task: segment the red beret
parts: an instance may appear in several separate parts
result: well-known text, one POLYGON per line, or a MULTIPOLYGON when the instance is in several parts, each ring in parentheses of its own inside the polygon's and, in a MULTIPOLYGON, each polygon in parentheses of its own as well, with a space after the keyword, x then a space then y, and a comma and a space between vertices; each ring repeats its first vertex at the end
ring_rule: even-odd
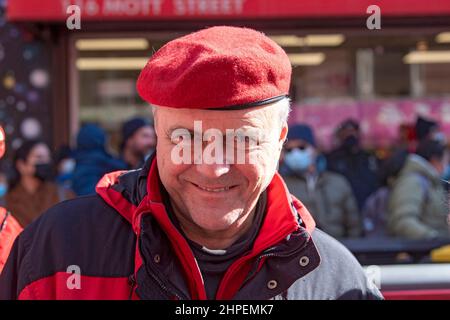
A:
POLYGON ((225 26, 218 26, 199 31, 174 40, 169 42, 153 55, 141 72, 137 82, 137 90, 142 99, 152 104, 175 108, 218 109, 240 109, 269 103, 279 100, 287 95, 289 91, 291 72, 291 65, 288 57, 282 48, 262 33, 251 29, 225 26))

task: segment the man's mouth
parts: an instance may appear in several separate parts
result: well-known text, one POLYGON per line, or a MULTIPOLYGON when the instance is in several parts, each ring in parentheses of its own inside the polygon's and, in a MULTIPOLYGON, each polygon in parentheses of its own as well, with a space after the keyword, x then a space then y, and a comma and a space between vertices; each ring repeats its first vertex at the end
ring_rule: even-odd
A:
POLYGON ((211 192, 215 192, 215 193, 228 191, 238 186, 236 185, 229 186, 217 187, 205 186, 199 185, 195 183, 191 182, 194 186, 204 191, 211 192))

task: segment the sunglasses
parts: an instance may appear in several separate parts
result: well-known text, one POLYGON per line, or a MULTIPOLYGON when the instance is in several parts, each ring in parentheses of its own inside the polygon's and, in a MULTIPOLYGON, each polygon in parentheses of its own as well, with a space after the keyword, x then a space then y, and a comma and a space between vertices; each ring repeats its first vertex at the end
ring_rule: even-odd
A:
POLYGON ((285 147, 285 151, 289 152, 295 149, 298 149, 303 151, 303 150, 307 149, 308 146, 304 145, 300 145, 302 146, 289 147, 285 147))

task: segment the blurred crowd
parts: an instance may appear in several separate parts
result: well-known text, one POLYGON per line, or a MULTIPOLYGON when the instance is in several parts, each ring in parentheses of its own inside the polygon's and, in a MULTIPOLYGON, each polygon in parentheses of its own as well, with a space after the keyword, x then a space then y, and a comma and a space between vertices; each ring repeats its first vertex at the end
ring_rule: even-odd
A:
MULTIPOLYGON (((341 123, 335 130, 336 147, 328 153, 320 150, 312 127, 305 124, 295 124, 290 126, 287 139, 280 159, 279 170, 292 194, 301 200, 314 217, 318 227, 337 238, 375 237, 397 237, 411 239, 424 239, 449 237, 448 179, 450 178, 449 151, 445 135, 441 132, 438 122, 419 117, 413 127, 400 127, 398 142, 382 157, 362 147, 360 126, 356 120, 349 119, 341 123)), ((85 124, 79 129, 74 150, 65 145, 52 154, 48 145, 39 140, 27 140, 15 151, 11 171, 3 164, 0 169, 0 204, 12 213, 21 226, 25 227, 52 205, 70 198, 93 194, 97 183, 104 174, 113 171, 140 168, 156 148, 156 136, 152 124, 144 118, 133 118, 123 124, 121 132, 120 154, 117 158, 107 151, 107 133, 97 124, 85 124)))
POLYGON ((15 218, 22 227, 26 227, 47 209, 59 202, 79 196, 84 196, 94 193, 97 182, 108 172, 120 170, 129 170, 141 167, 145 161, 154 151, 156 144, 156 136, 152 124, 144 118, 134 118, 125 122, 122 127, 121 133, 120 156, 113 156, 107 149, 108 139, 105 130, 95 124, 86 124, 81 127, 76 138, 76 146, 73 150, 68 146, 62 146, 53 154, 47 144, 40 140, 25 140, 14 153, 12 164, 9 169, 5 161, 0 168, 0 207, 6 208, 15 218))
POLYGON ((412 239, 446 238, 450 236, 449 229, 448 179, 450 175, 448 143, 437 122, 419 116, 413 127, 401 127, 398 141, 394 142, 392 148, 382 157, 363 148, 361 142, 361 133, 359 123, 353 119, 349 119, 340 124, 335 130, 336 148, 330 152, 321 152, 317 145, 313 129, 305 124, 291 125, 281 158, 279 170, 292 194, 302 201, 314 217, 320 228, 337 238, 362 237, 394 237, 412 239))

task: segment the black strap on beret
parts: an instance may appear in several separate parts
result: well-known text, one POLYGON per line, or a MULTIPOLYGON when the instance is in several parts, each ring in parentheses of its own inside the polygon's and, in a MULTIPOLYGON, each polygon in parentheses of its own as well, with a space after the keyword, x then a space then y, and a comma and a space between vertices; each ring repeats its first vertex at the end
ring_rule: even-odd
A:
POLYGON ((236 105, 223 107, 215 108, 208 108, 205 110, 241 110, 259 106, 261 106, 277 102, 282 100, 283 99, 288 97, 288 95, 279 95, 281 96, 277 96, 262 100, 246 104, 236 105))

